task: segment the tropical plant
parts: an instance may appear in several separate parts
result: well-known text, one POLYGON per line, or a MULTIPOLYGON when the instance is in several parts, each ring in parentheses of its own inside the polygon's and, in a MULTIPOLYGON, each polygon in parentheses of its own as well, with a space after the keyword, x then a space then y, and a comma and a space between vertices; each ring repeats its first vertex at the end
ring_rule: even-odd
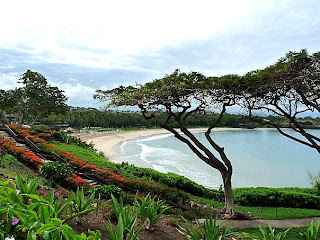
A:
POLYGON ((138 215, 141 221, 146 222, 145 227, 147 229, 152 231, 154 230, 154 226, 161 220, 167 217, 167 216, 163 214, 170 208, 164 204, 164 202, 160 200, 156 200, 157 196, 154 196, 152 199, 149 193, 147 196, 139 201, 137 197, 136 200, 135 204, 138 208, 138 215))
POLYGON ((111 199, 116 218, 117 218, 118 222, 121 220, 119 220, 121 217, 122 226, 123 224, 122 230, 125 237, 131 230, 136 223, 138 215, 138 211, 136 206, 130 206, 124 207, 122 198, 121 195, 118 203, 117 199, 112 195, 111 194, 111 199))
POLYGON ((23 180, 18 174, 17 177, 15 179, 16 184, 19 189, 20 194, 22 194, 23 200, 24 203, 27 204, 29 200, 29 198, 27 194, 32 194, 36 193, 37 189, 38 189, 39 185, 37 178, 30 179, 30 178, 29 174, 26 179, 27 180, 23 180))
POLYGON ((73 193, 71 196, 71 207, 75 212, 76 214, 71 216, 65 220, 66 222, 76 217, 80 217, 89 213, 95 210, 96 210, 97 206, 93 206, 93 201, 95 196, 95 192, 92 193, 90 197, 86 200, 85 197, 83 187, 80 191, 78 187, 76 194, 73 193))
POLYGON ((224 239, 229 236, 232 232, 232 228, 228 226, 224 229, 223 229, 221 224, 217 224, 217 219, 213 219, 211 215, 208 219, 207 217, 202 225, 197 218, 197 221, 196 219, 197 227, 196 227, 191 223, 183 217, 182 216, 180 217, 184 220, 187 225, 187 227, 183 227, 182 225, 178 225, 179 227, 178 231, 185 236, 190 240, 201 240, 205 239, 216 240, 220 240, 224 239))
POLYGON ((118 216, 118 220, 117 229, 115 228, 109 219, 108 220, 108 224, 106 223, 104 223, 107 233, 111 240, 134 240, 138 239, 138 236, 142 230, 142 227, 140 228, 135 232, 135 229, 137 218, 135 217, 133 222, 132 223, 129 228, 126 228, 122 218, 122 214, 120 213, 118 216))
POLYGON ((259 228, 261 235, 257 235, 246 233, 242 233, 242 235, 248 239, 257 240, 280 240, 285 239, 288 232, 289 230, 290 232, 290 228, 282 232, 275 233, 275 229, 271 227, 270 223, 267 228, 263 226, 260 226, 259 228))
POLYGON ((320 237, 320 220, 318 220, 314 226, 314 224, 312 220, 310 224, 307 228, 306 231, 307 232, 301 233, 302 239, 307 240, 318 240, 320 237))

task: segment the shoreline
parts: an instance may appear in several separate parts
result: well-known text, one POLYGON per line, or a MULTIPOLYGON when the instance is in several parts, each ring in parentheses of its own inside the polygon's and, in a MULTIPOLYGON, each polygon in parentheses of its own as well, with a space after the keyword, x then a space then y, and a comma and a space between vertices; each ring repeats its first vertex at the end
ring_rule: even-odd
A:
MULTIPOLYGON (((99 151, 103 152, 109 160, 111 156, 113 147, 119 143, 139 138, 161 134, 170 134, 170 132, 164 129, 143 129, 145 130, 131 131, 116 131, 100 133, 96 132, 78 134, 74 134, 74 136, 78 137, 87 143, 93 143, 95 148, 99 151)), ((249 130, 247 129, 239 128, 221 127, 217 127, 211 131, 220 131, 241 130, 249 130)), ((207 128, 195 128, 189 130, 192 132, 203 132, 207 130, 207 128)))

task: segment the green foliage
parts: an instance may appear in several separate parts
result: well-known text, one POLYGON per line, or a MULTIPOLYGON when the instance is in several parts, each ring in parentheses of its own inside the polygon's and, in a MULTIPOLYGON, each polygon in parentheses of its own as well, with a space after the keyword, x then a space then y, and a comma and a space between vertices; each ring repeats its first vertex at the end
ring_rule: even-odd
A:
POLYGON ((309 181, 310 183, 313 187, 319 196, 320 194, 320 170, 317 174, 313 174, 310 172, 308 172, 309 177, 309 181))
POLYGON ((146 229, 153 231, 155 225, 161 220, 167 217, 163 214, 169 209, 168 205, 167 207, 164 202, 160 200, 154 200, 158 197, 156 196, 155 195, 152 199, 149 193, 146 197, 141 200, 137 199, 135 204, 138 208, 138 215, 141 221, 145 222, 146 220, 146 229))
MULTIPOLYGON (((90 236, 87 238, 86 234, 77 235, 70 226, 64 223, 68 220, 59 219, 65 213, 71 198, 69 198, 63 202, 61 197, 57 199, 51 194, 49 194, 47 199, 42 198, 38 193, 33 191, 33 189, 36 184, 31 184, 28 186, 29 181, 23 182, 22 180, 18 180, 18 185, 23 187, 25 192, 31 192, 31 194, 26 193, 22 194, 20 190, 18 191, 15 183, 10 181, 3 182, 0 178, 0 238, 2 239, 13 236, 16 239, 69 239, 98 240, 101 235, 99 232, 89 232, 90 236), (25 196, 29 198, 28 202, 23 201, 25 196)), ((77 213, 68 217, 77 216, 84 213, 82 210, 81 214, 77 213)))
POLYGON ((56 183, 65 183, 65 179, 71 174, 74 172, 73 169, 66 164, 65 163, 53 162, 48 162, 50 163, 45 163, 41 168, 39 174, 44 177, 56 183))
POLYGON ((76 145, 74 144, 52 143, 51 143, 54 147, 58 148, 58 149, 66 151, 81 159, 85 159, 89 164, 95 164, 98 168, 107 169, 112 169, 117 170, 117 166, 116 164, 109 161, 106 161, 106 159, 100 156, 94 152, 89 149, 84 148, 76 145))
POLYGON ((115 227, 114 227, 110 220, 108 220, 108 224, 105 223, 105 225, 107 233, 111 240, 134 240, 138 239, 138 236, 142 230, 142 228, 138 229, 139 230, 135 232, 135 228, 137 219, 136 217, 133 223, 130 227, 130 229, 126 229, 123 221, 121 213, 118 216, 117 230, 115 227))
POLYGON ((71 216, 65 220, 66 222, 69 221, 74 218, 77 217, 85 215, 97 209, 93 205, 93 201, 95 196, 95 192, 92 193, 90 197, 86 200, 85 198, 84 191, 82 188, 80 191, 78 187, 76 194, 74 192, 71 196, 72 200, 71 203, 71 207, 74 211, 76 214, 72 216, 71 216))
POLYGON ((320 209, 319 203, 320 199, 320 196, 317 196, 314 191, 310 189, 288 188, 272 188, 259 187, 255 188, 244 188, 234 189, 234 196, 235 200, 239 205, 246 206, 270 206, 274 207, 276 206, 280 207, 303 208, 316 209, 320 209))
MULTIPOLYGON (((257 206, 259 207, 247 206, 241 206, 237 205, 233 208, 237 212, 246 213, 250 212, 254 217, 257 217, 263 219, 270 219, 268 220, 275 219, 277 215, 277 219, 283 219, 304 218, 309 217, 320 216, 320 210, 308 209, 295 208, 291 208, 277 207, 279 208, 271 207, 265 207, 257 206)), ((196 202, 203 205, 207 205, 212 206, 212 207, 221 209, 224 207, 224 203, 220 202, 214 201, 210 199, 198 197, 193 197, 195 201, 196 202)))
POLYGON ((122 196, 123 196, 123 192, 122 189, 114 185, 104 185, 100 186, 95 186, 94 189, 90 189, 89 192, 90 193, 92 193, 94 190, 95 192, 96 197, 104 199, 111 199, 111 195, 118 199, 122 196))
POLYGON ((153 184, 149 182, 145 181, 128 179, 123 182, 123 183, 127 188, 131 189, 131 191, 135 193, 137 191, 141 192, 150 193, 153 195, 157 195, 168 201, 170 201, 176 203, 182 203, 190 199, 191 195, 183 191, 179 190, 176 188, 171 188, 166 186, 162 186, 159 184, 153 184))
POLYGON ((66 133, 58 131, 53 131, 51 135, 51 139, 55 141, 62 142, 60 143, 74 144, 82 148, 83 148, 89 149, 94 151, 92 143, 88 144, 73 136, 67 135, 66 133))
POLYGON ((309 225, 304 233, 301 233, 302 237, 302 239, 307 240, 318 240, 320 237, 320 220, 318 220, 315 225, 315 227, 313 221, 311 221, 310 225, 309 225))
POLYGON ((198 221, 200 220, 196 220, 197 226, 196 228, 192 223, 189 222, 189 221, 182 217, 182 218, 185 222, 187 225, 187 227, 183 227, 182 225, 179 225, 179 230, 178 231, 189 239, 192 240, 200 240, 205 239, 216 240, 220 240, 224 239, 229 236, 232 232, 232 228, 228 226, 224 229, 223 229, 221 224, 217 224, 217 219, 213 219, 211 215, 210 217, 205 219, 203 225, 198 221))
POLYGON ((257 240, 280 240, 285 239, 287 234, 290 229, 288 229, 285 231, 276 233, 274 228, 270 227, 272 226, 270 225, 266 228, 262 226, 259 227, 260 233, 260 235, 256 235, 245 233, 242 235, 248 239, 257 240))
POLYGON ((26 205, 29 201, 29 199, 28 194, 32 194, 36 193, 37 189, 39 186, 39 184, 37 178, 30 179, 30 178, 29 174, 26 179, 27 180, 24 180, 18 175, 15 180, 20 193, 23 197, 23 201, 26 205))
POLYGON ((124 207, 122 198, 121 196, 118 203, 117 199, 112 195, 111 196, 111 200, 113 205, 113 209, 115 213, 115 215, 119 222, 121 217, 122 227, 123 236, 126 236, 134 227, 136 223, 138 215, 138 212, 136 206, 130 206, 124 207))
POLYGON ((224 194, 218 191, 206 188, 199 184, 183 176, 173 173, 161 173, 152 169, 148 168, 141 168, 131 165, 127 163, 122 163, 119 168, 126 171, 127 175, 132 174, 132 175, 141 179, 149 180, 163 184, 170 187, 177 188, 181 190, 197 196, 204 196, 210 198, 217 199, 224 194))

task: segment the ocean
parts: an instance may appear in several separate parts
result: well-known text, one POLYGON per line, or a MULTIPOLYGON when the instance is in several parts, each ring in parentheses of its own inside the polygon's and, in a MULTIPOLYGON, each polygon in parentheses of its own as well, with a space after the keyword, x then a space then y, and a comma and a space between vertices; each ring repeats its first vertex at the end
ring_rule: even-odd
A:
MULTIPOLYGON (((276 130, 271 129, 241 130, 236 129, 234 130, 216 131, 212 133, 212 137, 220 146, 225 148, 225 152, 232 163, 233 167, 233 174, 232 181, 233 187, 254 187, 258 186, 273 187, 310 187, 308 176, 308 171, 315 173, 320 171, 320 156, 317 151, 308 147, 293 141, 283 136, 276 130)), ((183 143, 169 133, 146 137, 120 143, 114 147, 111 156, 111 161, 118 163, 125 162, 142 167, 151 168, 164 173, 171 172, 184 176, 198 183, 210 188, 219 188, 222 183, 219 171, 213 168, 202 161, 183 143)), ((195 132, 195 136, 208 147, 205 136, 203 132, 195 132)), ((319 137, 320 135, 320 130, 308 130, 319 137)), ((300 136, 291 130, 285 130, 296 136, 300 136)))

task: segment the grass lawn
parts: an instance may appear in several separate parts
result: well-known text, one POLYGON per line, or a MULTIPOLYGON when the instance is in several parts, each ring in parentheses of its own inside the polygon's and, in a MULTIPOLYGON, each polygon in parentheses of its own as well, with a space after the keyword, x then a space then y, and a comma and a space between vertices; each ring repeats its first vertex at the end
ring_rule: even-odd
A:
MULTIPOLYGON (((277 208, 277 219, 285 219, 302 218, 306 218, 311 217, 320 216, 320 210, 310 209, 292 208, 288 208, 281 207, 277 208)), ((251 212, 252 216, 267 220, 276 219, 276 208, 274 207, 257 207, 239 206, 235 206, 235 211, 238 212, 246 213, 251 212)), ((213 207, 222 209, 224 205, 224 203, 215 201, 205 198, 194 196, 194 200, 199 203, 201 204, 205 204, 209 205, 213 207)))

